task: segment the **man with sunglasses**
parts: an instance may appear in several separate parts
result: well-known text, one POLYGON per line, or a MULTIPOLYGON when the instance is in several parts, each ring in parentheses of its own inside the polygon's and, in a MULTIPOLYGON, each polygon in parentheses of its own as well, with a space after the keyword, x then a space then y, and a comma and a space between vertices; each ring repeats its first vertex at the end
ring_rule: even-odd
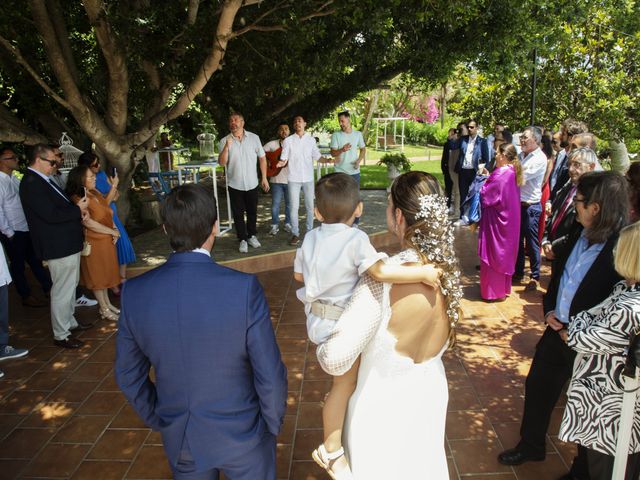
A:
POLYGON ((17 291, 21 297, 23 305, 29 307, 44 307, 48 304, 43 300, 37 298, 32 295, 31 288, 25 274, 25 263, 29 264, 32 272, 40 284, 44 294, 48 294, 52 285, 51 280, 40 259, 36 257, 32 244, 26 218, 20 201, 19 192, 20 181, 13 173, 18 167, 18 158, 15 152, 9 147, 0 147, 0 240, 6 251, 10 266, 10 273, 17 291))
POLYGON ((55 345, 65 348, 78 348, 83 345, 82 341, 72 336, 73 331, 86 329, 92 326, 79 324, 74 317, 75 291, 79 279, 80 255, 83 245, 83 231, 82 220, 88 216, 88 201, 85 196, 75 205, 50 178, 57 165, 57 160, 51 147, 43 144, 38 144, 33 147, 29 160, 29 167, 20 185, 19 192, 26 219, 31 233, 31 238, 36 255, 43 260, 47 260, 53 283, 50 294, 51 300, 51 320, 55 345))
POLYGON ((458 173, 458 177, 461 205, 465 201, 470 187, 474 180, 480 164, 486 164, 489 160, 489 153, 487 141, 478 134, 478 122, 474 119, 470 119, 467 125, 468 131, 468 135, 462 136, 460 140, 459 156, 456 167, 456 173, 458 173))
POLYGON ((63 190, 66 188, 67 178, 67 173, 60 171, 64 164, 64 156, 62 152, 57 145, 51 144, 50 146, 53 150, 56 161, 56 165, 53 171, 51 176, 51 180, 63 190))

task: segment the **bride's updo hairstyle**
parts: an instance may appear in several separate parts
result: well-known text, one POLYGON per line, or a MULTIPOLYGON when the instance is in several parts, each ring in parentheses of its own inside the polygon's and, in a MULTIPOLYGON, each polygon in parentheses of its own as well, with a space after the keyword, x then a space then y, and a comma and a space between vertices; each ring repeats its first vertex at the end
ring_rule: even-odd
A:
POLYGON ((392 185, 390 195, 394 209, 400 209, 407 225, 404 237, 404 246, 415 249, 426 263, 430 263, 443 270, 440 289, 446 300, 447 314, 450 324, 450 347, 455 341, 455 327, 461 316, 459 304, 462 296, 459 267, 455 250, 453 228, 448 217, 448 208, 439 183, 435 177, 425 172, 411 171, 398 176, 392 185))

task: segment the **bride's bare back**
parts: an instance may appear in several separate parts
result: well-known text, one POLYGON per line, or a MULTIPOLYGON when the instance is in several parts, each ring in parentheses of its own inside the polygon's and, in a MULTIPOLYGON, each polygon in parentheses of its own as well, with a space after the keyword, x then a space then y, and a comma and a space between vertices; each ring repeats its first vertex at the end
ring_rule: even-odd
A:
POLYGON ((444 298, 438 289, 431 288, 423 284, 394 284, 391 290, 390 297, 392 313, 387 330, 397 339, 396 352, 400 355, 411 358, 416 363, 422 363, 439 354, 448 339, 450 330, 444 298))

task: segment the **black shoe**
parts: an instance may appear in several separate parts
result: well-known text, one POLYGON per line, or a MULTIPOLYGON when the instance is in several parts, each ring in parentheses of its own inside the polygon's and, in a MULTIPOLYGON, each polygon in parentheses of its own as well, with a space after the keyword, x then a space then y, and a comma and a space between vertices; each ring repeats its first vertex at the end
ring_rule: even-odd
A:
POLYGON ((512 278, 512 284, 518 284, 522 283, 524 279, 524 275, 513 275, 512 278))
POLYGON ((71 349, 76 349, 81 347, 81 346, 85 343, 80 340, 71 336, 63 340, 54 340, 54 345, 64 348, 71 349))
POLYGON ((519 465, 528 461, 542 461, 546 458, 544 454, 540 456, 530 455, 526 454, 517 448, 513 448, 504 451, 498 455, 498 460, 500 464, 511 466, 519 465))
POLYGON ((72 332, 80 331, 84 331, 93 328, 94 324, 91 323, 87 324, 83 324, 79 322, 78 321, 78 326, 69 330, 72 332))

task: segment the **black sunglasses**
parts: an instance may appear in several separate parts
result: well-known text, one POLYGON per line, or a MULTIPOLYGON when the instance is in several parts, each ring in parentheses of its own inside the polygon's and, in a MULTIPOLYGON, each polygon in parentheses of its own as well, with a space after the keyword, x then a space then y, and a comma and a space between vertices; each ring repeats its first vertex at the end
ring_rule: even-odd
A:
POLYGON ((57 160, 51 160, 47 158, 43 157, 38 157, 42 160, 49 163, 50 167, 51 165, 52 167, 57 165, 57 160))

